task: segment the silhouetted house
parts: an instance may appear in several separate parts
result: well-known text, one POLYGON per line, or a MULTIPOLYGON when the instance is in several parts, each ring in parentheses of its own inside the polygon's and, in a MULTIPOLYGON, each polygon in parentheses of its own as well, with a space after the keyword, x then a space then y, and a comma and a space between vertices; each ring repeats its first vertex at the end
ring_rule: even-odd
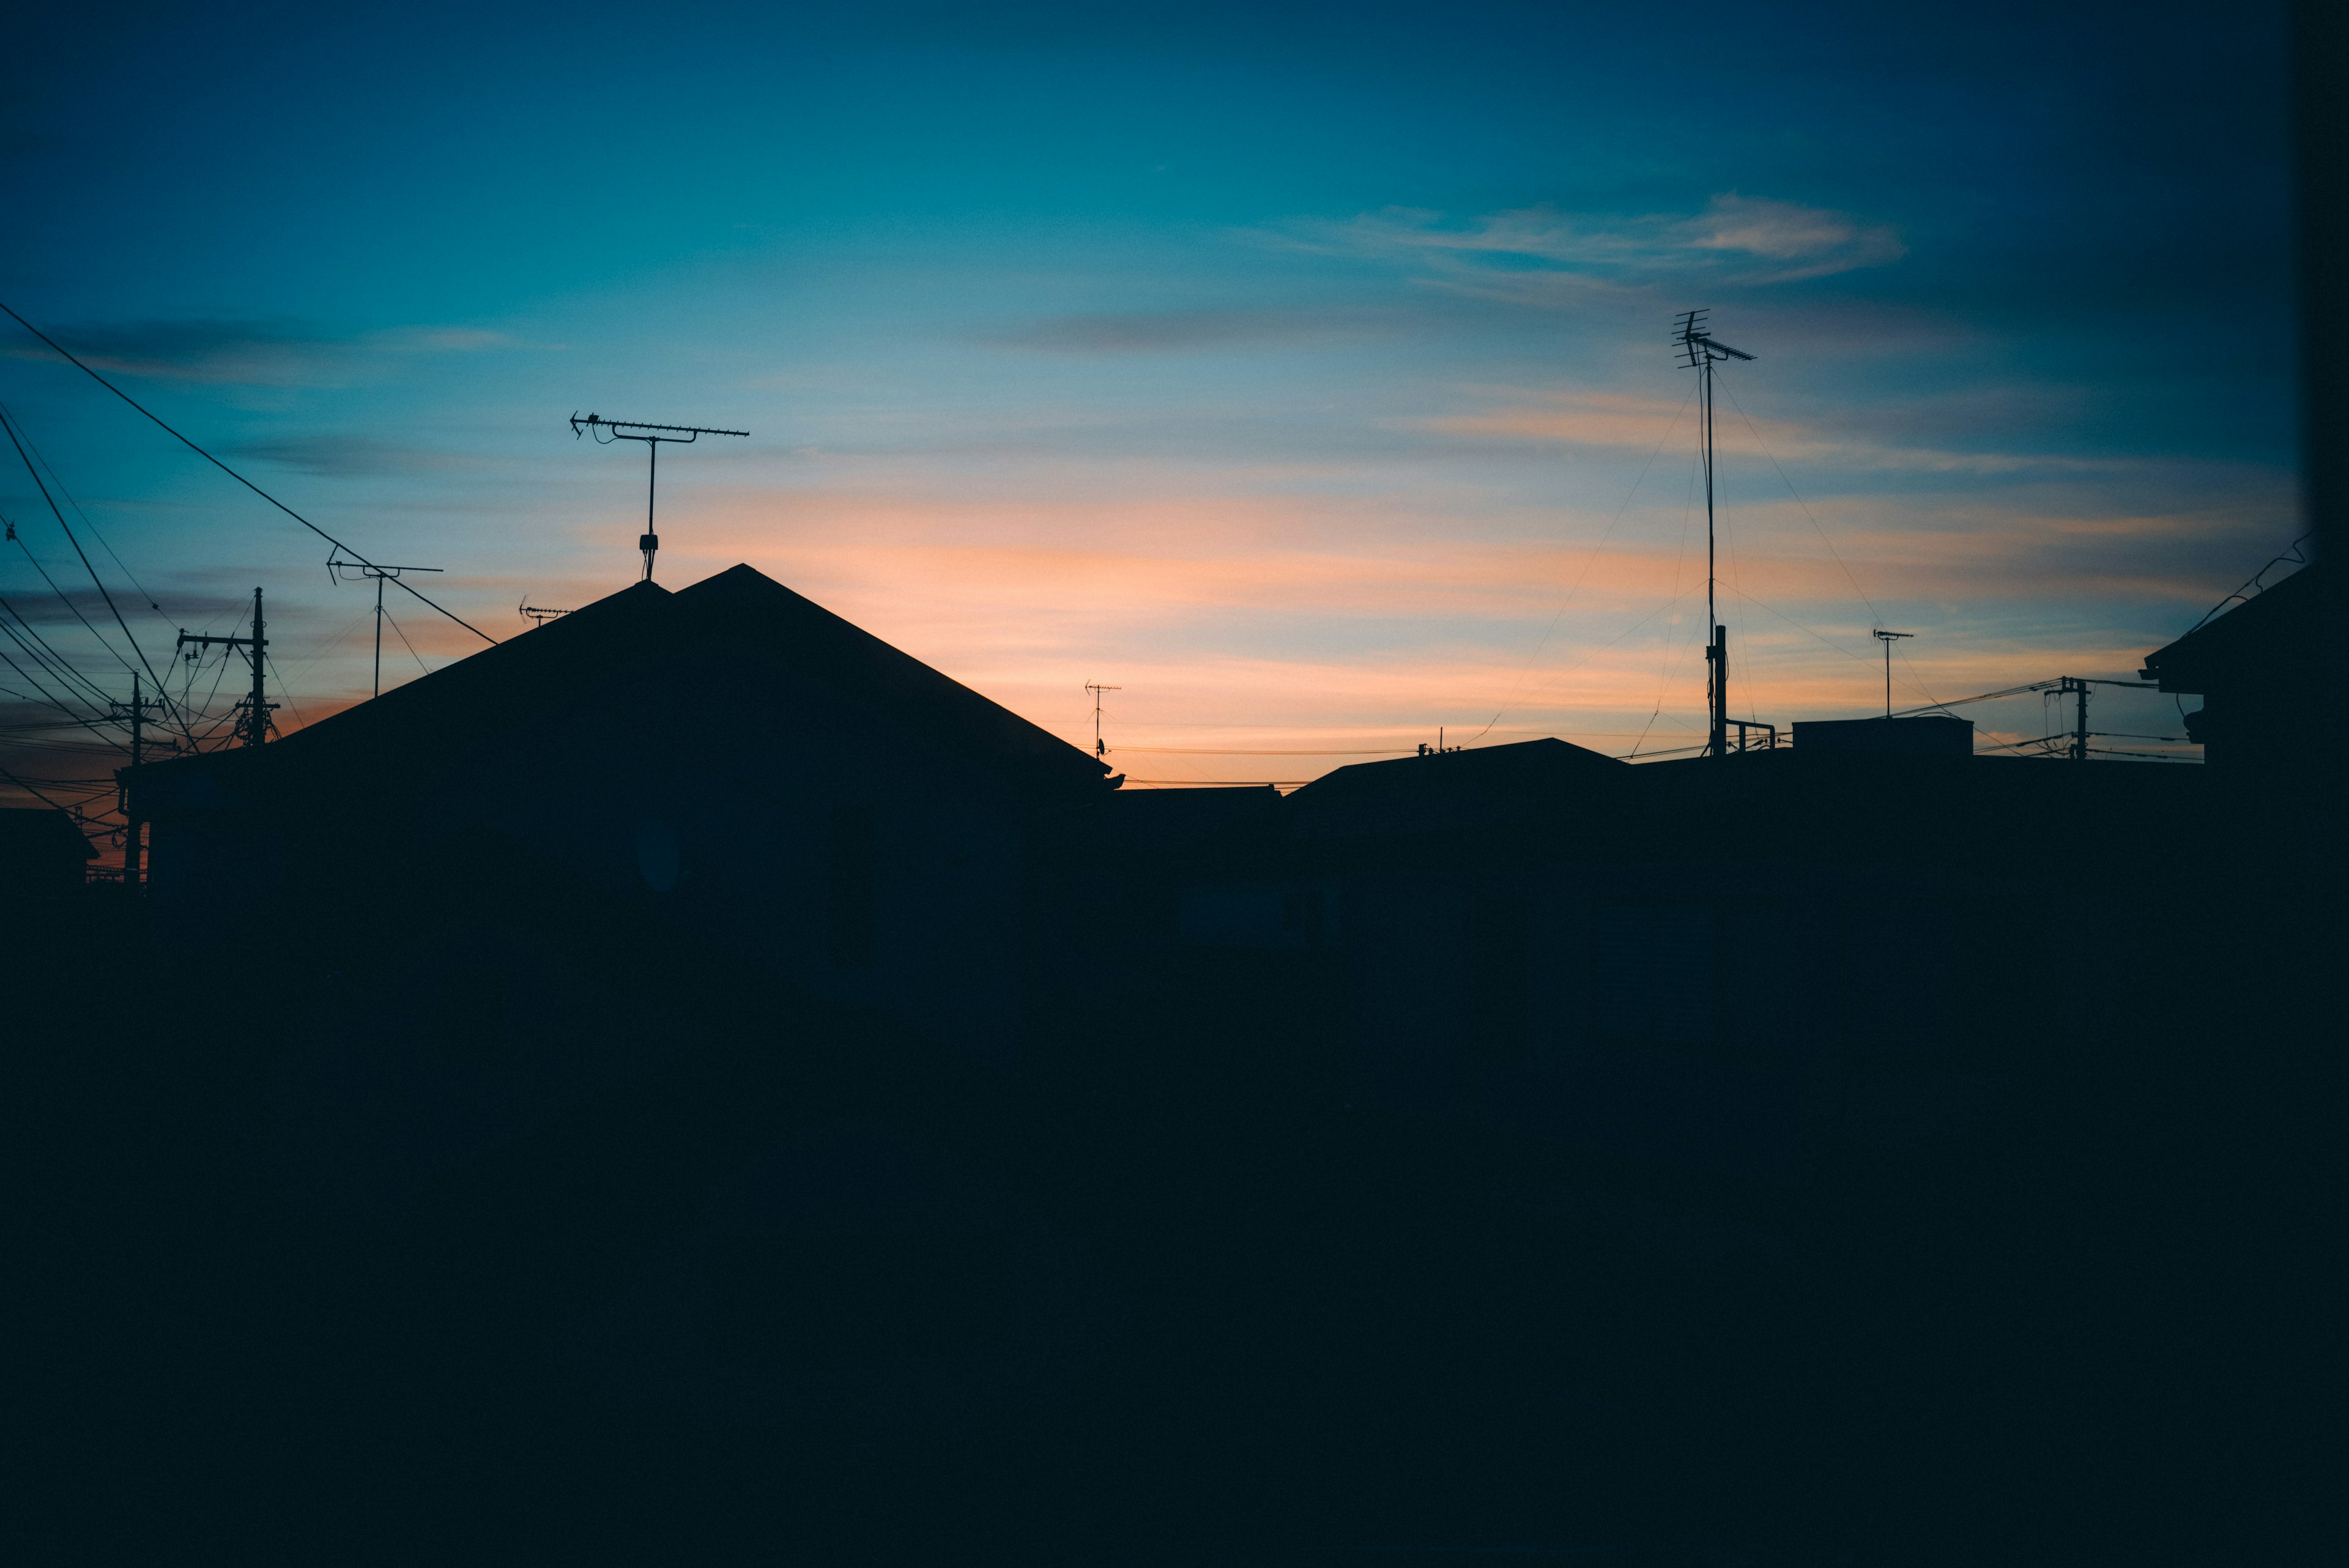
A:
POLYGON ((2142 678, 2158 682, 2163 691, 2202 695, 2203 705, 2185 717, 2187 731, 2212 765, 2271 772, 2294 771, 2314 757, 2310 728, 2323 725, 2335 697, 2325 682, 2334 662, 2322 635, 2323 590, 2320 564, 2303 567, 2145 658, 2142 678))
POLYGON ((150 913, 173 951, 202 942, 239 978, 222 1064, 252 1063, 269 1168, 401 1320, 502 1362, 534 1361, 712 1417, 985 1433, 1030 1417, 1082 1358, 1089 1332, 1051 1224, 1000 1179, 1001 1081, 1029 1024, 1039 857, 1056 853, 1069 818, 1112 790, 1098 761, 745 566, 741 566, 676 593, 643 583, 264 747, 204 754, 141 768, 131 784, 153 831, 150 913))
MULTIPOLYGON (((987 1058, 1008 1059, 1022 1028, 1029 859, 1040 826, 1112 788, 1095 759, 744 566, 676 593, 643 583, 261 748, 215 753, 144 767, 132 784, 153 833, 150 898, 157 919, 212 929, 250 919, 264 923, 273 943, 322 950, 400 936, 416 867, 462 861, 477 886, 518 895, 550 878, 643 904, 759 972, 833 1001, 873 1007, 932 1037, 987 1058)), ((472 917, 496 924, 494 901, 472 917)))
POLYGON ((70 898, 83 884, 85 865, 98 857, 74 819, 61 809, 36 806, 0 808, 0 898, 12 902, 52 902, 70 898))
POLYGON ((1199 845, 1172 875, 1177 944, 1190 958, 1172 1017, 1199 1050, 1238 1064, 1286 1090, 1491 1126, 1537 1138, 1676 1167, 1782 1168, 1819 1135, 1893 1141, 1956 1135, 1986 1077, 2014 1065, 2014 1033, 1984 1024, 1978 998, 1985 982, 2060 1035, 2086 1003, 2050 985, 2045 955, 2079 929, 2135 915, 2147 843, 2175 838, 2201 784, 2198 770, 2078 766, 2033 760, 1813 747, 1632 766, 1554 740, 1344 767, 1199 845), (2095 821, 2095 842, 2046 856, 2047 823, 2095 821))
POLYGON ((1926 755, 1967 756, 1974 752, 1972 722, 1946 714, 1837 721, 1795 721, 1791 727, 1790 739, 1796 748, 1926 755))

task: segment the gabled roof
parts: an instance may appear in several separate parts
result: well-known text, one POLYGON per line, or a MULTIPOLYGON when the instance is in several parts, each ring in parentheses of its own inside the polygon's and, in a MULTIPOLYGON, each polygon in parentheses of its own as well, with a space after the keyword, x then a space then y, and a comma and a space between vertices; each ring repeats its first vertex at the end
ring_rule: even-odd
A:
POLYGON ((718 652, 750 666, 780 668, 876 709, 933 743, 1023 790, 1097 792, 1107 770, 1092 756, 742 564, 677 593, 642 582, 264 746, 150 764, 140 773, 149 808, 201 805, 222 784, 232 791, 253 774, 364 768, 371 784, 391 772, 430 772, 486 730, 519 724, 596 686, 660 671, 686 654, 718 652))
POLYGON ((2143 677, 2158 681, 2161 691, 2208 695, 2216 685, 2235 686, 2283 677, 2313 676, 2318 669, 2321 600, 2317 576, 2323 564, 2315 562, 2287 576, 2144 659, 2143 677))
POLYGON ((1554 809, 1579 794, 1618 787, 1632 770, 1622 761, 1553 738, 1343 766, 1288 796, 1288 810, 1309 836, 1350 836, 1362 833, 1440 832, 1502 825, 1554 809))
POLYGON ((77 860, 97 859, 97 853, 68 813, 56 807, 0 807, 0 857, 12 858, 38 856, 56 856, 77 860))
POLYGON ((785 657, 797 671, 870 703, 943 746, 1004 772, 1078 785, 1100 785, 1110 770, 1095 758, 743 564, 740 565, 674 595, 675 616, 727 640, 745 642, 785 657))

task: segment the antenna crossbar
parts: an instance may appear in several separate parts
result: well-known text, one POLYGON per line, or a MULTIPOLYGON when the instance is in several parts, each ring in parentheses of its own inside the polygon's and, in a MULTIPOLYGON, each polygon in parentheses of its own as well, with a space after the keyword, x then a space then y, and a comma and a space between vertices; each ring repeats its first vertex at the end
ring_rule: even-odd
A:
POLYGON ((583 434, 593 435, 600 445, 622 439, 646 442, 648 455, 647 522, 637 545, 643 556, 643 572, 639 581, 650 582, 659 542, 654 522, 657 469, 657 452, 659 443, 693 444, 701 434, 748 438, 748 431, 705 427, 688 427, 648 422, 607 420, 592 411, 584 417, 574 412, 568 421, 576 438, 583 434))
POLYGON ((444 569, 418 566, 389 566, 361 560, 343 560, 339 548, 329 556, 326 565, 331 579, 338 583, 352 575, 376 583, 373 696, 380 696, 381 633, 385 618, 383 586, 386 581, 396 581, 406 572, 439 573, 444 569))

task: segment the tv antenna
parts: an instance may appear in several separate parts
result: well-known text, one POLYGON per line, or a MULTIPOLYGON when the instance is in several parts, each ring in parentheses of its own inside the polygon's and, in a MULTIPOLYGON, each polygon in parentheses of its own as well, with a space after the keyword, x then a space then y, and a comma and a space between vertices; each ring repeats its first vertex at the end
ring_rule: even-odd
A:
POLYGON ((1102 736, 1102 694, 1110 691, 1122 691, 1123 687, 1087 682, 1082 688, 1094 697, 1093 718, 1095 732, 1094 753, 1098 761, 1105 758, 1106 748, 1102 736))
POLYGON ((1723 360, 1753 361, 1755 357, 1715 340, 1710 334, 1708 308, 1685 311, 1677 317, 1674 339, 1683 356, 1682 366, 1700 371, 1700 437, 1707 518, 1708 568, 1707 589, 1709 732, 1705 754, 1716 757, 1727 754, 1727 654, 1725 628, 1719 623, 1715 605, 1717 577, 1715 528, 1713 366, 1723 360))
POLYGON ((650 582, 658 542, 654 518, 658 443, 691 444, 702 434, 747 437, 749 431, 702 427, 686 427, 605 420, 594 412, 583 417, 574 413, 569 421, 576 438, 583 433, 593 434, 599 444, 609 444, 617 440, 632 440, 647 443, 648 452, 647 523, 638 545, 644 559, 642 581, 650 582))
POLYGON ((1884 651, 1885 686, 1885 716, 1889 721, 1892 716, 1891 695, 1891 680, 1889 665, 1894 642, 1898 639, 1913 638, 1915 634, 1872 628, 1871 636, 1882 643, 1884 651))
POLYGON ((542 626, 548 620, 573 613, 571 609, 553 608, 529 606, 524 603, 518 605, 518 612, 523 618, 532 619, 534 626, 542 626))
POLYGON ((330 555, 327 566, 331 578, 338 583, 353 575, 376 583, 374 656, 374 696, 380 696, 381 633, 384 621, 383 584, 388 580, 393 580, 409 571, 439 573, 443 569, 411 566, 380 566, 371 563, 341 559, 339 551, 330 555))

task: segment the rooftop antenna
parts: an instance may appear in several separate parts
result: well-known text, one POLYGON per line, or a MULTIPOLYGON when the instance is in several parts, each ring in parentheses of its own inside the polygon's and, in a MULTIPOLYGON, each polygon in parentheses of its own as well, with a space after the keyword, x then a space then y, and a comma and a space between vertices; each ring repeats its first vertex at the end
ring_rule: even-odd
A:
POLYGON ((1102 737, 1102 694, 1110 691, 1122 691, 1123 687, 1087 682, 1083 688, 1094 697, 1093 717, 1095 734, 1094 753, 1098 762, 1105 758, 1106 749, 1102 737))
POLYGON ((543 626, 547 620, 574 613, 569 609, 532 607, 524 603, 518 605, 518 615, 533 621, 534 626, 543 626))
POLYGON ((1706 755, 1719 757, 1727 754, 1727 657, 1725 628, 1719 623, 1715 606, 1716 586, 1713 380, 1713 365, 1723 359, 1751 361, 1756 357, 1719 342, 1710 336, 1709 309, 1700 308, 1680 313, 1673 339, 1682 355, 1682 367, 1700 370, 1701 450, 1707 517, 1708 552, 1707 603, 1710 637, 1707 649, 1709 719, 1706 755))
POLYGON ((1885 716, 1889 721, 1892 716, 1891 695, 1891 680, 1889 665, 1893 644, 1897 639, 1912 638, 1915 634, 1872 628, 1871 636, 1883 644, 1885 674, 1885 716))
POLYGON ((576 437, 583 433, 593 434, 600 445, 618 440, 634 440, 647 443, 649 455, 647 527, 638 543, 644 560, 642 581, 650 582, 658 542, 654 521, 655 493, 657 488, 657 446, 663 442, 692 444, 701 433, 747 438, 749 431, 702 427, 685 427, 604 420, 593 411, 583 418, 575 413, 568 421, 576 437))
POLYGON ((419 566, 379 566, 372 563, 342 560, 338 552, 331 555, 326 564, 332 579, 339 583, 354 574, 364 579, 373 579, 376 584, 374 658, 374 696, 380 696, 381 633, 384 622, 383 585, 386 580, 396 579, 407 571, 439 573, 443 569, 419 566))

